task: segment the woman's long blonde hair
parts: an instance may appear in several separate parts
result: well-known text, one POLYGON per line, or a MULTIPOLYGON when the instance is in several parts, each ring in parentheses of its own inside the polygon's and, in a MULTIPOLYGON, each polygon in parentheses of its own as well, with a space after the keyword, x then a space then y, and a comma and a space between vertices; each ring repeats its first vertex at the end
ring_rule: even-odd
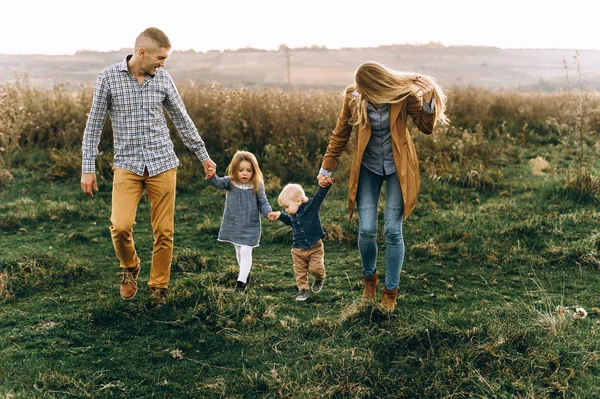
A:
MULTIPOLYGON (((356 69, 354 78, 355 88, 360 95, 352 95, 351 105, 353 116, 349 123, 353 125, 366 125, 368 120, 367 101, 373 104, 396 103, 402 101, 411 95, 421 98, 423 93, 415 83, 416 77, 426 75, 409 72, 398 72, 372 60, 363 63, 356 69)), ((449 123, 449 119, 445 116, 447 98, 442 89, 432 77, 426 76, 432 80, 434 86, 435 120, 445 124, 449 123)))
POLYGON ((251 164, 253 169, 253 173, 252 177, 250 181, 252 185, 255 192, 258 192, 260 183, 264 183, 263 179, 263 175, 261 171, 257 160, 255 156, 251 153, 247 151, 237 151, 233 157, 231 161, 226 170, 230 178, 234 181, 239 182, 238 175, 238 170, 240 165, 242 161, 247 161, 251 164))

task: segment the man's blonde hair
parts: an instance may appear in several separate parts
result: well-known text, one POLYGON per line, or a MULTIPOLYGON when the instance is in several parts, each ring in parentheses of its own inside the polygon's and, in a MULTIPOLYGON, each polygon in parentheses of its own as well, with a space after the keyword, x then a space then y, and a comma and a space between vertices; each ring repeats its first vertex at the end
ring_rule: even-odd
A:
POLYGON ((282 201, 286 198, 292 200, 296 200, 300 199, 304 203, 308 202, 308 199, 301 185, 293 183, 290 183, 285 186, 280 193, 278 199, 279 206, 283 206, 282 201))
POLYGON ((150 52, 156 49, 160 48, 171 49, 171 43, 169 39, 164 32, 157 28, 151 27, 145 30, 139 34, 135 41, 134 50, 136 53, 141 47, 145 48, 150 52))
POLYGON ((354 88, 359 92, 358 96, 354 95, 351 102, 353 116, 349 122, 353 125, 366 125, 368 121, 367 101, 374 104, 397 103, 402 101, 411 95, 421 98, 423 93, 415 83, 416 77, 421 76, 428 77, 433 83, 433 94, 435 106, 435 119, 446 125, 449 121, 445 114, 447 98, 442 89, 432 77, 412 72, 399 72, 373 61, 367 61, 360 65, 355 72, 354 81, 354 88))

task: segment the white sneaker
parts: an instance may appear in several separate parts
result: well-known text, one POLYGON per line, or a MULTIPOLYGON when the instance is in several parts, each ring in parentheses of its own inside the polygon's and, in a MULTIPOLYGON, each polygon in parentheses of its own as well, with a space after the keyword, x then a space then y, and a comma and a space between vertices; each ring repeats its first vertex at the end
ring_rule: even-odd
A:
POLYGON ((296 296, 296 301, 305 301, 308 299, 309 295, 308 290, 304 289, 303 288, 296 296))
POLYGON ((324 280, 315 280, 313 283, 311 288, 312 292, 317 293, 318 293, 322 290, 324 282, 324 280))

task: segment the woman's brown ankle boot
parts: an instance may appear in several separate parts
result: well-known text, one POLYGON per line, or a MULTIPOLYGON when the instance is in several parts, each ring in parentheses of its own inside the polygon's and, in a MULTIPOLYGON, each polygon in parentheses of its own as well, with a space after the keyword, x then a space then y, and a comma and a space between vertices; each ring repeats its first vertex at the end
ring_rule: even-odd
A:
POLYGON ((381 301, 381 305, 386 311, 390 312, 394 310, 396 305, 396 298, 398 290, 398 287, 394 288, 396 289, 388 290, 384 285, 384 288, 381 301))
POLYGON ((372 276, 368 277, 364 277, 365 284, 362 298, 363 302, 368 301, 374 301, 376 297, 377 288, 378 280, 378 273, 376 272, 372 276))

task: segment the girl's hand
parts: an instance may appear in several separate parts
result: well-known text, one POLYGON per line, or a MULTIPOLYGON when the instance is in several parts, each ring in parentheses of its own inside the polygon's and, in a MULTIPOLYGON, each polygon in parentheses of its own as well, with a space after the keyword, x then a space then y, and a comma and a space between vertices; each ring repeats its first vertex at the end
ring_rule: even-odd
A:
POLYGON ((202 163, 206 179, 209 179, 215 176, 216 172, 216 165, 210 158, 202 163))
POLYGON ((427 104, 430 104, 433 96, 433 92, 434 86, 432 81, 430 78, 422 76, 417 76, 414 83, 418 86, 422 93, 423 99, 427 104))
POLYGON ((269 212, 267 216, 269 220, 275 221, 279 219, 281 212, 269 212))

